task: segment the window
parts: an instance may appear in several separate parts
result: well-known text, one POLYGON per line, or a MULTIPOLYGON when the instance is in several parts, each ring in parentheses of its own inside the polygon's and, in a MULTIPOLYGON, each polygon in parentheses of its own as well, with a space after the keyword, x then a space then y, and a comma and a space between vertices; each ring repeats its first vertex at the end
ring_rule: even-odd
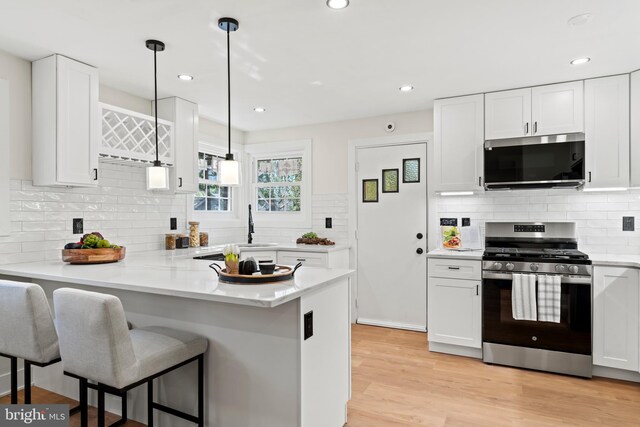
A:
POLYGON ((229 212, 232 210, 232 191, 230 187, 218 185, 218 179, 219 163, 224 157, 201 151, 198 155, 199 183, 199 188, 194 198, 194 211, 229 212))
POLYGON ((260 212, 301 212, 301 205, 303 170, 303 160, 301 156, 296 157, 291 157, 260 159, 256 161, 256 169, 257 183, 256 187, 257 197, 257 210, 260 212))

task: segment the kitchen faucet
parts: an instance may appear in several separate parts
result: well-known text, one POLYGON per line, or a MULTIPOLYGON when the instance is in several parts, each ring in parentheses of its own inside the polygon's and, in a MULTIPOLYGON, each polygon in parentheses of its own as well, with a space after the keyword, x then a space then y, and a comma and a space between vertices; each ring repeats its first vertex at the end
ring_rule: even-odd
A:
POLYGON ((252 217, 251 204, 249 204, 248 207, 248 244, 251 244, 253 240, 252 235, 254 233, 255 233, 254 229, 254 225, 252 217))

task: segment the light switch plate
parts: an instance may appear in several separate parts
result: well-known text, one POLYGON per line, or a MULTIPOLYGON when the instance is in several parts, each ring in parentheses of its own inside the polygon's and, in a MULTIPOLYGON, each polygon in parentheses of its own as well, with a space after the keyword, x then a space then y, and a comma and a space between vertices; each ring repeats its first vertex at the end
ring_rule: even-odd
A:
POLYGON ((631 216, 625 216, 623 217, 622 226, 622 230, 625 231, 633 231, 635 230, 635 226, 634 221, 635 223, 635 217, 631 216))
POLYGON ((83 234, 83 218, 73 218, 72 226, 73 230, 73 234, 83 234))

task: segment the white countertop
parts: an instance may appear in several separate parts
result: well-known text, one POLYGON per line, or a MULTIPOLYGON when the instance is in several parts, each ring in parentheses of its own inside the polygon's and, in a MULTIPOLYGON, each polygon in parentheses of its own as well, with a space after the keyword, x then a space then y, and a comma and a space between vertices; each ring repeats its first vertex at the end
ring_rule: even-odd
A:
MULTIPOLYGON (((350 248, 350 245, 339 244, 327 246, 323 245, 313 245, 289 243, 264 246, 260 246, 260 243, 254 243, 255 246, 241 246, 240 251, 248 252, 261 251, 289 251, 304 252, 327 253, 350 248)), ((225 245, 214 245, 209 247, 195 248, 179 249, 168 251, 158 251, 172 254, 176 257, 185 256, 201 255, 209 253, 221 253, 225 245)))
POLYGON ((588 254, 590 259, 592 260, 592 264, 596 266, 608 266, 629 267, 640 268, 640 255, 627 255, 605 254, 588 254))
POLYGON ((456 259, 477 260, 481 260, 484 250, 479 250, 461 251, 445 249, 436 249, 428 252, 427 255, 428 258, 451 258, 456 259))
MULTIPOLYGON (((302 267, 297 270, 292 280, 276 284, 254 285, 239 285, 219 283, 216 273, 208 267, 212 261, 191 259, 195 255, 215 251, 203 248, 198 250, 189 249, 172 251, 158 251, 128 254, 125 259, 117 263, 86 265, 72 265, 58 261, 52 261, 12 264, 0 266, 0 275, 6 275, 71 283, 85 285, 205 300, 264 307, 274 307, 335 282, 352 274, 354 270, 302 267)), ((216 262, 220 265, 224 266, 224 262, 216 262)))

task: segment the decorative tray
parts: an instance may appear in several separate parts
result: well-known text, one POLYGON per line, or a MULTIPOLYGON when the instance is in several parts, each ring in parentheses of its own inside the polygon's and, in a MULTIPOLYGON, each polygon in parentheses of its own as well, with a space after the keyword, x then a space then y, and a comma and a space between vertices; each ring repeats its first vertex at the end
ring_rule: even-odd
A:
POLYGON ((111 263, 116 262, 125 258, 126 247, 121 247, 116 249, 110 248, 84 249, 62 249, 62 260, 71 264, 94 264, 111 263))
POLYGON ((282 265, 276 265, 276 271, 272 274, 262 274, 260 273, 251 275, 229 274, 226 270, 226 268, 221 268, 217 263, 213 263, 208 266, 213 269, 217 274, 219 278, 219 281, 232 284, 251 285, 257 285, 275 283, 290 280, 292 279, 296 271, 303 263, 298 263, 294 268, 282 265))

